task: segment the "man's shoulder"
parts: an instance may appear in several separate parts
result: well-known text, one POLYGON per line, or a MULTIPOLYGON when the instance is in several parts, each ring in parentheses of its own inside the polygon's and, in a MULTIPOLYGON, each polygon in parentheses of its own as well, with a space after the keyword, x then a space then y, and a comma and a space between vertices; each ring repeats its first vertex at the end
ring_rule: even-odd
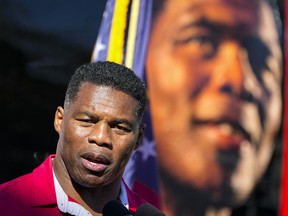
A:
MULTIPOLYGON (((57 208, 55 208, 56 204, 56 196, 54 190, 53 176, 52 174, 51 157, 50 157, 37 167, 30 173, 26 174, 7 182, 0 184, 0 215, 49 215, 43 213, 47 211, 59 212, 57 208), (47 208, 41 208, 44 206, 50 206, 48 211, 47 208)), ((50 215, 55 215, 54 213, 50 215)))
POLYGON ((16 194, 20 195, 22 193, 27 194, 27 193, 30 189, 33 181, 32 174, 33 173, 29 173, 4 183, 0 184, 0 199, 3 195, 12 194, 10 195, 16 194))
POLYGON ((10 181, 4 183, 0 185, 0 204, 1 202, 0 209, 1 215, 23 215, 23 206, 28 206, 31 199, 29 198, 31 197, 32 185, 33 179, 31 174, 26 174, 10 181))
POLYGON ((48 158, 44 161, 37 167, 31 172, 4 183, 0 184, 0 198, 4 193, 5 195, 9 194, 13 194, 17 191, 18 196, 22 194, 28 194, 28 193, 35 184, 39 181, 43 182, 47 180, 48 175, 47 173, 52 176, 50 169, 51 170, 49 163, 50 158, 48 158))
POLYGON ((9 181, 4 183, 0 184, 0 194, 5 193, 5 191, 8 191, 18 189, 20 187, 26 187, 30 185, 31 185, 32 181, 32 173, 29 173, 9 181))
MULTIPOLYGON (((7 182, 0 184, 0 197, 9 195, 10 196, 16 196, 24 197, 28 195, 26 194, 30 194, 31 191, 34 187, 34 190, 43 190, 48 186, 46 185, 51 186, 52 176, 52 170, 51 159, 54 155, 51 155, 30 173, 26 174, 7 182)), ((37 193, 41 191, 36 192, 37 193)))

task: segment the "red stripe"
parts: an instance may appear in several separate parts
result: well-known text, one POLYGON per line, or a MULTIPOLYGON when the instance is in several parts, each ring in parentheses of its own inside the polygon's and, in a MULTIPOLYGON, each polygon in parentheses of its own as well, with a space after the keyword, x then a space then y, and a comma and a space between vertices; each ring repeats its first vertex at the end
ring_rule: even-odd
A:
POLYGON ((159 209, 161 209, 160 204, 160 199, 158 194, 153 190, 147 186, 143 184, 137 180, 135 180, 134 184, 133 191, 139 195, 148 202, 154 206, 159 209))
POLYGON ((283 114, 284 112, 283 133, 283 154, 282 175, 282 184, 280 202, 280 215, 283 216, 287 216, 288 214, 288 123, 287 108, 288 102, 287 104, 288 98, 288 69, 287 71, 288 60, 287 56, 288 52, 288 45, 287 47, 288 39, 287 33, 288 23, 288 16, 287 18, 288 12, 287 13, 288 7, 288 6, 285 1, 285 7, 284 24, 285 22, 284 29, 284 58, 285 56, 284 63, 285 68, 284 83, 284 109, 283 114))

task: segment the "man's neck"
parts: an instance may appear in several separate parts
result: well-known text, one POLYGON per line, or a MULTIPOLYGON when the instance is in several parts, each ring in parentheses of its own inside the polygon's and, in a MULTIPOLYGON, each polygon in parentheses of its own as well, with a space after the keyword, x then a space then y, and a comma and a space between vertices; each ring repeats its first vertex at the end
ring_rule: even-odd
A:
POLYGON ((64 164, 62 160, 61 160, 56 156, 53 161, 53 169, 56 177, 60 185, 65 193, 90 212, 94 215, 102 215, 100 213, 107 202, 115 199, 119 199, 119 196, 121 184, 121 177, 117 180, 106 186, 91 188, 84 187, 75 182, 69 175, 64 164))

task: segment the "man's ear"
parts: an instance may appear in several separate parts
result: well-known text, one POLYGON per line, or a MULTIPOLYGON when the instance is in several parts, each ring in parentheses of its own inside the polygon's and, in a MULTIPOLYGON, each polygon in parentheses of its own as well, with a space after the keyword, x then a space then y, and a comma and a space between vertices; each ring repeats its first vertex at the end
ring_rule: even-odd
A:
POLYGON ((64 109, 60 106, 58 106, 55 113, 54 120, 54 127, 55 129, 58 133, 59 134, 61 130, 62 123, 64 116, 64 109))
POLYGON ((137 141, 135 146, 134 149, 135 150, 139 147, 143 140, 146 129, 146 123, 145 125, 144 123, 140 125, 140 127, 137 141))

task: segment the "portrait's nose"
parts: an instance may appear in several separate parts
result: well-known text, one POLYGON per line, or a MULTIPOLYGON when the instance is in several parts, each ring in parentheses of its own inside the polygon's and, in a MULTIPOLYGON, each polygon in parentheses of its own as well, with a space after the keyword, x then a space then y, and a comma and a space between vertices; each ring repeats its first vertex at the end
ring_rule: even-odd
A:
POLYGON ((91 129, 91 131, 88 138, 89 143, 96 144, 100 146, 105 146, 109 148, 111 147, 112 142, 111 136, 111 132, 110 128, 108 124, 104 122, 97 122, 91 129))
POLYGON ((244 85, 244 75, 245 71, 249 65, 249 61, 247 57, 246 52, 238 43, 231 41, 223 43, 219 48, 219 51, 217 57, 217 62, 213 71, 213 76, 212 83, 214 90, 216 90, 226 94, 240 95, 242 93, 244 85))

